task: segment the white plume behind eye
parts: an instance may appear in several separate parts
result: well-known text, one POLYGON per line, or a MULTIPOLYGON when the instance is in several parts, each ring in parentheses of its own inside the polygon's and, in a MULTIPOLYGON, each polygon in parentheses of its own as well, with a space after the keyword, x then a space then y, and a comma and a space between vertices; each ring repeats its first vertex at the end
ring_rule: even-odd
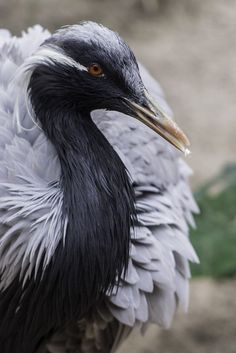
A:
POLYGON ((64 52, 57 47, 50 45, 51 46, 46 46, 39 48, 39 50, 30 58, 35 59, 36 59, 38 63, 50 63, 55 62, 73 67, 81 71, 87 71, 87 68, 81 64, 65 54, 64 52))
POLYGON ((36 127, 40 129, 41 128, 37 121, 29 96, 28 87, 32 73, 37 66, 41 64, 51 65, 57 63, 69 66, 75 68, 80 71, 88 71, 88 69, 84 66, 67 55, 57 47, 51 45, 49 46, 44 46, 39 48, 34 54, 27 58, 17 71, 16 75, 12 82, 12 86, 17 85, 20 87, 18 95, 16 98, 16 104, 14 112, 14 119, 18 132, 27 131, 31 131, 36 127), (24 127, 21 120, 23 116, 20 113, 21 109, 20 108, 21 101, 20 100, 21 97, 23 97, 26 110, 29 116, 33 123, 33 127, 29 128, 24 127))

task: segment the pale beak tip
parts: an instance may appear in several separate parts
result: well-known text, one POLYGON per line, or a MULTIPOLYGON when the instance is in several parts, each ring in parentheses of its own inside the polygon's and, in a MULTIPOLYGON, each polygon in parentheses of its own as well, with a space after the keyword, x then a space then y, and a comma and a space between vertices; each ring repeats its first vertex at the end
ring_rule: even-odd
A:
POLYGON ((185 148, 184 153, 185 157, 186 157, 191 154, 191 151, 187 148, 185 148))
POLYGON ((135 112, 135 117, 157 133, 170 143, 187 156, 190 154, 189 145, 190 147, 190 142, 188 138, 184 133, 178 126, 175 121, 171 118, 164 112, 161 109, 158 105, 146 91, 145 93, 149 104, 148 108, 130 100, 126 99, 129 103, 132 108, 133 112, 135 112))

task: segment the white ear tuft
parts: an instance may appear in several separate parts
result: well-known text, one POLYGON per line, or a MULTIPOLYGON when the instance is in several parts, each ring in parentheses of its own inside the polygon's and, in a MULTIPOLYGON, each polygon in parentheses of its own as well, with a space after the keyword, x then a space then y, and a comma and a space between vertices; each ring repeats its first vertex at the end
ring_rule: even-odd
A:
POLYGON ((12 83, 14 85, 18 85, 22 88, 19 90, 19 94, 16 100, 16 104, 14 112, 14 118, 18 131, 19 132, 26 131, 30 131, 36 127, 40 129, 41 128, 37 121, 29 96, 28 88, 31 76, 35 68, 40 64, 51 65, 58 63, 63 65, 67 65, 81 71, 87 71, 87 68, 66 55, 63 51, 58 48, 54 46, 50 45, 51 46, 44 46, 40 47, 37 51, 25 60, 24 63, 20 66, 12 83), (23 126, 20 120, 20 97, 24 96, 24 101, 27 112, 33 123, 33 128, 27 128, 23 126))

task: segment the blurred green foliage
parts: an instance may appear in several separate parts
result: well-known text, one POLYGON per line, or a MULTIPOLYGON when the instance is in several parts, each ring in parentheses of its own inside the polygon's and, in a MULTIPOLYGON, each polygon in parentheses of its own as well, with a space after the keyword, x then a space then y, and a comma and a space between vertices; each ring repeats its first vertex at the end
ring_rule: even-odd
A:
POLYGON ((200 265, 193 265, 192 270, 193 276, 227 277, 236 275, 236 165, 229 165, 224 169, 220 175, 213 179, 198 190, 195 195, 200 208, 200 214, 196 219, 197 228, 191 232, 191 240, 200 258, 200 265))

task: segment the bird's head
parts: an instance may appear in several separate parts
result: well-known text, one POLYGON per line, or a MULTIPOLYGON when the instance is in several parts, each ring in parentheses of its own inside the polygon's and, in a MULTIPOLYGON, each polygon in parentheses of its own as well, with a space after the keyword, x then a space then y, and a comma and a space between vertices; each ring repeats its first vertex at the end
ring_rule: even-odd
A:
POLYGON ((73 109, 81 116, 88 117, 93 110, 102 109, 118 111, 138 119, 163 137, 180 150, 187 153, 188 139, 173 121, 161 109, 147 91, 141 79, 137 62, 133 53, 129 47, 119 35, 103 26, 93 22, 84 22, 78 25, 65 27, 59 30, 43 43, 36 53, 29 58, 27 64, 31 72, 28 88, 34 110, 37 117, 37 111, 45 111, 44 117, 48 117, 48 112, 52 107, 60 109, 73 109))

